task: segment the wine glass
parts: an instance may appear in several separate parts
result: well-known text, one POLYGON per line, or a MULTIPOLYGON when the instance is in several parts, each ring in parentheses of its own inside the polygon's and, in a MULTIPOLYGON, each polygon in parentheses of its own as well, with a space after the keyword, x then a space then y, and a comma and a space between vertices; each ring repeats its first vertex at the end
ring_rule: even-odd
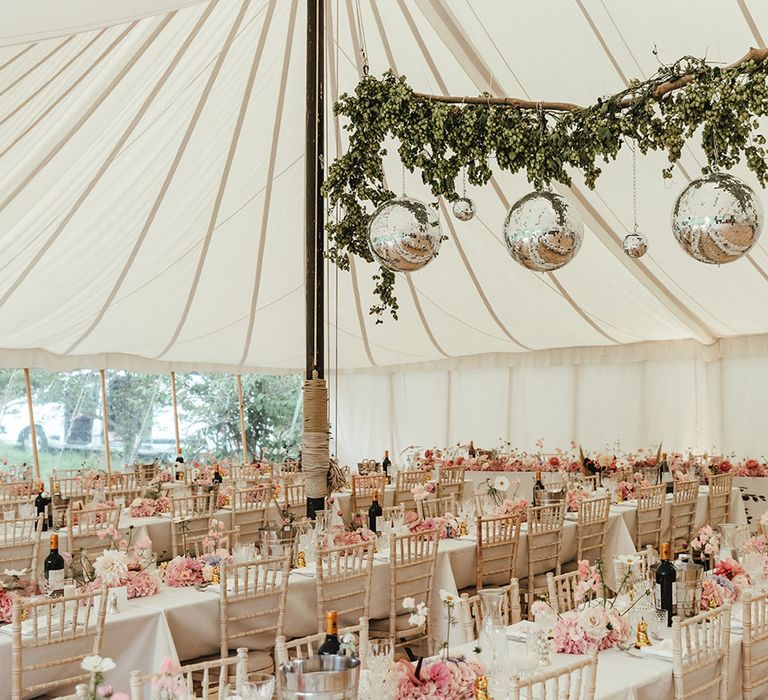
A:
POLYGON ((256 674, 249 677, 248 681, 240 681, 222 686, 220 694, 220 700, 271 700, 273 696, 275 687, 275 677, 267 674, 256 674))

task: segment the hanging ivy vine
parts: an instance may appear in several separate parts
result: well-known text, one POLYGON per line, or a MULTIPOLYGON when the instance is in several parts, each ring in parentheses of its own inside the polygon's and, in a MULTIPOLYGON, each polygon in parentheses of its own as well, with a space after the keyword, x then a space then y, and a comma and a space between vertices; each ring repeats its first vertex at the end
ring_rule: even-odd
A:
MULTIPOLYGON (((338 205, 341 215, 327 224, 329 247, 327 254, 341 269, 349 269, 349 254, 371 261, 367 230, 373 209, 396 195, 385 182, 383 160, 387 153, 386 143, 393 138, 401 162, 411 172, 418 170, 434 196, 457 199, 456 182, 464 170, 470 183, 477 186, 488 183, 494 167, 514 173, 523 170, 536 190, 554 181, 569 185, 572 171, 581 171, 587 185, 593 189, 603 163, 611 162, 628 139, 636 143, 641 153, 666 151, 670 165, 661 172, 668 179, 688 139, 699 137, 709 165, 704 170, 732 168, 742 157, 764 187, 768 183, 765 138, 760 132, 760 118, 768 114, 768 50, 752 50, 742 59, 728 68, 710 64, 702 59, 686 56, 644 81, 634 81, 629 88, 584 107, 562 103, 536 103, 484 95, 479 98, 432 96, 415 93, 406 80, 389 72, 379 79, 370 75, 361 79, 353 95, 343 94, 333 108, 336 115, 346 120, 344 128, 349 134, 349 148, 329 168, 323 190, 331 210, 338 205)), ((387 311, 396 319, 395 273, 381 267, 374 277, 377 302, 370 310, 379 323, 387 311)))

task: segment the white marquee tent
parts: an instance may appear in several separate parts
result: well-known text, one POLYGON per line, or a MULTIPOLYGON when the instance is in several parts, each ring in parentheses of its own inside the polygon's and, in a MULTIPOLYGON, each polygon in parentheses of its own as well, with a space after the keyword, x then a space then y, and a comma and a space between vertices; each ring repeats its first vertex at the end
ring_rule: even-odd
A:
MULTIPOLYGON (((304 366, 303 197, 305 8, 302 0, 68 0, 4 1, 0 40, 0 365, 11 367, 118 367, 152 372, 198 370, 234 372, 298 370, 304 366)), ((574 439, 595 447, 618 440, 629 448, 664 441, 668 448, 762 453, 766 447, 761 424, 768 386, 768 243, 759 244, 745 259, 718 269, 688 259, 672 238, 669 221, 673 200, 704 164, 700 150, 687 148, 671 182, 660 178, 666 157, 656 153, 638 159, 639 224, 650 240, 650 252, 637 262, 622 255, 621 240, 632 227, 631 155, 606 165, 594 192, 577 180, 569 191, 587 226, 584 244, 573 264, 541 276, 519 267, 506 253, 500 227, 509 204, 531 189, 524 177, 498 173, 493 186, 469 189, 479 214, 468 224, 441 211, 445 241, 438 259, 423 271, 397 280, 401 320, 377 325, 371 316, 373 267, 355 260, 350 273, 329 269, 328 334, 334 403, 330 409, 340 455, 345 461, 389 449, 469 440, 488 445, 504 437, 528 449, 540 435, 552 449, 574 439)), ((765 41, 760 29, 768 26, 768 5, 754 0, 691 0, 626 3, 585 0, 327 0, 327 94, 329 105, 341 92, 353 90, 362 69, 361 47, 365 47, 373 74, 392 68, 425 93, 510 95, 587 103, 655 71, 658 62, 691 53, 728 64, 765 41)), ((326 138, 329 162, 344 146, 344 133, 329 115, 326 138)), ((428 198, 417 174, 405 174, 405 189, 412 196, 428 198)), ((388 179, 399 184, 402 170, 394 158, 388 165, 388 179)), ((757 188, 754 177, 743 170, 736 173, 757 188)))

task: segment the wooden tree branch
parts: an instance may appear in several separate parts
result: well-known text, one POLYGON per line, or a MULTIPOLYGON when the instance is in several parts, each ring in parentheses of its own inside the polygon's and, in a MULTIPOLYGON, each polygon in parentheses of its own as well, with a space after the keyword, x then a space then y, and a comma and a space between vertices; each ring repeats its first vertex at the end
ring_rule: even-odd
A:
MULTIPOLYGON (((423 93, 414 93, 415 97, 428 101, 440 102, 452 104, 474 104, 507 106, 523 109, 569 112, 580 110, 584 108, 574 103, 555 101, 534 101, 511 97, 473 96, 455 96, 435 95, 423 93)), ((692 71, 657 86, 653 93, 653 98, 659 100, 667 94, 684 87, 694 79, 696 72, 692 71)), ((768 59, 768 49, 759 49, 752 47, 741 59, 725 67, 726 70, 737 68, 750 61, 760 63, 768 59)), ((636 97, 628 96, 619 103, 621 108, 629 107, 637 101, 636 97)))

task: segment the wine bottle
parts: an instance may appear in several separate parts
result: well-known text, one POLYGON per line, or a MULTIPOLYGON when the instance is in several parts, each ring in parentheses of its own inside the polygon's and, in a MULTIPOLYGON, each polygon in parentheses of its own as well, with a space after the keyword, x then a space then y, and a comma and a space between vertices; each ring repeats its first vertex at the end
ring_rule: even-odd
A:
POLYGON ((385 450, 384 454, 384 458, 382 461, 382 470, 389 479, 389 469, 391 465, 391 462, 389 458, 389 451, 385 450))
POLYGON ((338 636, 338 615, 336 611, 328 611, 326 614, 326 636, 324 641, 317 650, 317 655, 335 655, 339 654, 340 648, 340 642, 338 636))
POLYGON ((541 477, 541 470, 537 469, 535 472, 535 481, 533 489, 533 498, 532 503, 534 506, 543 505, 543 497, 545 490, 541 477))
POLYGON ((216 465, 212 480, 213 484, 218 485, 222 483, 223 482, 223 478, 220 472, 220 466, 216 465))
POLYGON ((468 453, 469 457, 474 459, 477 455, 473 440, 471 440, 469 444, 468 453))
POLYGON ((666 453, 662 453, 660 465, 660 482, 665 484, 667 493, 672 493, 674 490, 674 479, 668 465, 666 453))
POLYGON ((42 530, 46 531, 52 523, 49 522, 49 517, 52 521, 52 514, 48 514, 48 507, 51 502, 51 498, 47 497, 44 490, 44 486, 43 482, 39 482, 38 493, 35 499, 34 504, 36 509, 36 513, 38 517, 42 514, 43 518, 42 530))
POLYGON ((670 547, 669 543, 662 543, 660 556, 661 560, 656 570, 656 587, 655 594, 656 608, 667 611, 667 626, 672 626, 672 618, 675 613, 676 593, 676 569, 670 561, 670 547))
POLYGON ((58 534, 52 533, 50 537, 50 551, 44 562, 44 573, 49 595, 59 595, 63 594, 64 584, 64 573, 65 565, 64 560, 58 550, 58 534))
POLYGON ((373 532, 377 532, 377 524, 378 517, 382 515, 383 511, 378 501, 378 490, 374 490, 373 495, 372 502, 368 510, 369 529, 373 532))

